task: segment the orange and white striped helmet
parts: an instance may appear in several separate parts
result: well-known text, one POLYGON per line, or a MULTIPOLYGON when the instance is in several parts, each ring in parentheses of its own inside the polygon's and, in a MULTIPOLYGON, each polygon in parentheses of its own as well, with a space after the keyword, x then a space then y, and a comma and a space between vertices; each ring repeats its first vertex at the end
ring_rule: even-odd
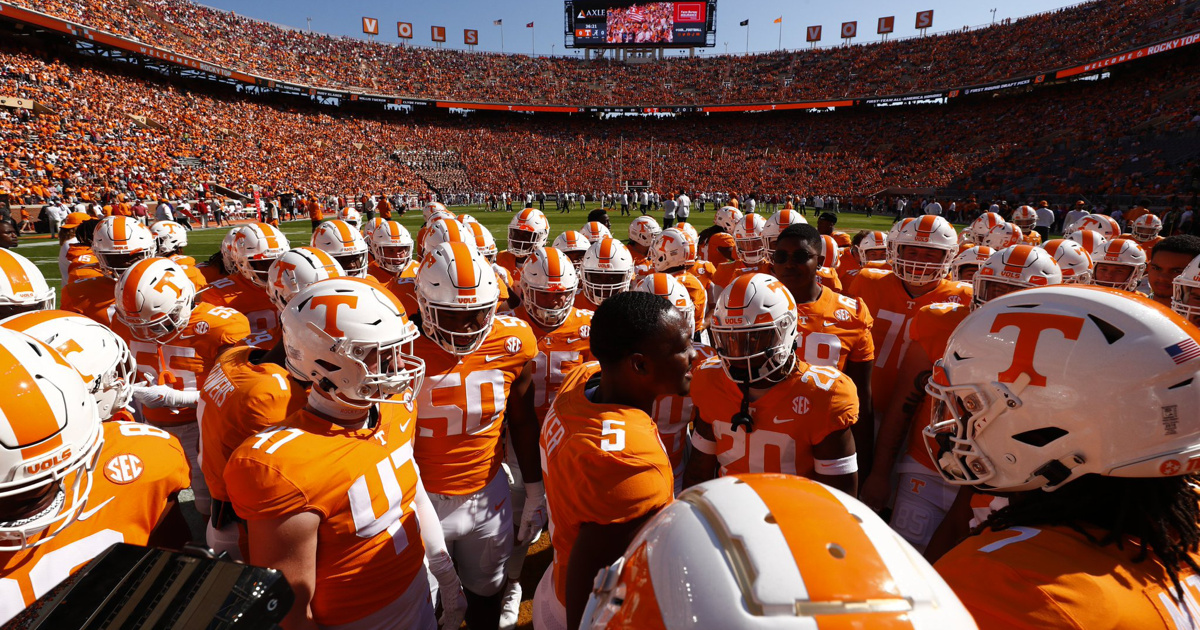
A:
POLYGON ((973 281, 973 291, 972 308, 977 308, 983 304, 1002 295, 1025 288, 1047 286, 1060 284, 1062 280, 1061 271, 1053 257, 1043 249, 1027 245, 1015 245, 996 252, 988 258, 975 275, 973 281))
POLYGON ((322 393, 345 406, 362 408, 372 403, 411 403, 424 375, 424 362, 413 354, 413 345, 419 334, 415 324, 410 321, 401 303, 390 293, 363 279, 342 277, 315 283, 296 294, 281 314, 287 368, 296 378, 311 382, 322 393))
POLYGON ((833 236, 829 235, 821 235, 821 243, 820 258, 818 264, 818 268, 836 269, 839 263, 841 251, 833 236))
POLYGON ((498 254, 498 248, 495 240, 490 231, 483 225, 477 221, 471 221, 462 224, 466 226, 469 233, 473 237, 476 248, 489 262, 494 263, 498 254))
POLYGON ((1013 212, 1011 222, 1021 229, 1023 233, 1028 233, 1034 229, 1037 219, 1037 213, 1035 209, 1027 205, 1022 205, 1013 212))
POLYGON ((521 268, 521 285, 523 293, 523 306, 532 319, 544 328, 553 329, 561 325, 570 314, 579 282, 574 266, 566 254, 557 248, 544 247, 531 254, 521 268))
MULTIPOLYGON (((618 240, 609 238, 592 245, 584 255, 580 273, 584 296, 593 304, 599 305, 606 299, 617 293, 628 290, 635 273, 633 257, 627 247, 618 240)), ((675 238, 682 240, 682 236, 678 231, 667 230, 676 234, 675 238)))
POLYGON ((687 289, 677 280, 669 274, 661 273, 654 273, 645 276, 636 281, 630 290, 652 293, 666 299, 679 310, 687 323, 687 330, 695 330, 695 309, 687 289))
POLYGON ((1102 234, 1094 230, 1085 229, 1075 231, 1063 237, 1082 246, 1085 251, 1087 251, 1094 261, 1102 254, 1108 241, 1102 234))
POLYGON ((57 350, 69 364, 79 372, 95 401, 101 420, 107 420, 130 403, 136 372, 136 364, 126 342, 109 328, 87 317, 65 311, 50 310, 24 313, 1 321, 0 326, 30 335, 57 350))
POLYGON ((1075 241, 1064 239, 1053 239, 1043 244, 1042 248, 1055 259, 1059 266, 1063 277, 1063 284, 1091 284, 1093 280, 1092 263, 1091 254, 1075 241))
POLYGON ((425 222, 429 222, 433 213, 438 212, 449 214, 452 218, 454 215, 443 204, 435 201, 431 201, 423 206, 422 209, 423 218, 425 222))
POLYGON ((364 223, 360 231, 365 241, 367 242, 369 251, 374 252, 371 248, 372 244, 374 231, 387 221, 380 217, 374 217, 369 221, 364 223))
POLYGON ((981 244, 983 239, 992 229, 1006 222, 1000 214, 992 212, 986 212, 974 220, 967 230, 972 233, 974 237, 974 243, 981 244))
MULTIPOLYGON (((890 264, 894 261, 895 247, 895 242, 898 237, 905 226, 917 219, 914 217, 907 217, 893 223, 887 234, 886 243, 887 241, 887 255, 886 262, 890 264)), ((863 266, 866 266, 864 262, 863 266)))
POLYGON ((441 346, 446 352, 459 356, 466 356, 477 350, 490 333, 499 297, 498 281, 490 263, 470 244, 455 241, 443 243, 427 252, 417 273, 417 296, 421 314, 421 323, 426 335, 441 346))
POLYGON ((698 243, 699 239, 699 234, 693 224, 689 222, 678 222, 674 227, 682 232, 692 240, 698 243))
POLYGON ((320 281, 345 275, 339 263, 323 251, 312 247, 300 247, 288 251, 278 258, 270 267, 266 292, 276 308, 282 311, 296 294, 313 284, 320 281))
POLYGON ((733 235, 738 256, 743 262, 750 264, 756 264, 764 260, 767 252, 764 240, 764 231, 767 221, 757 214, 752 213, 744 215, 742 219, 734 228, 733 235))
POLYGON ((132 217, 120 216, 111 216, 103 218, 95 228, 92 249, 102 273, 112 279, 117 279, 124 271, 140 261, 156 256, 155 238, 149 229, 132 217))
POLYGON ((868 628, 951 628, 969 630, 976 627, 970 614, 930 564, 864 504, 837 490, 803 477, 775 474, 752 474, 723 477, 688 489, 644 526, 621 559, 599 573, 580 626, 589 630, 628 628, 672 629, 701 626, 728 630, 840 626, 842 617, 854 617, 850 626, 868 628))
POLYGON ((188 245, 187 231, 177 222, 164 220, 155 222, 149 228, 156 241, 157 254, 164 257, 177 253, 188 245))
POLYGON ((780 381, 794 363, 794 349, 798 334, 796 304, 789 290, 774 277, 767 274, 753 273, 740 276, 718 296, 710 331, 714 347, 728 376, 736 383, 757 383, 767 380, 780 381))
POLYGON ((467 213, 457 215, 456 219, 461 223, 468 226, 473 223, 478 224, 479 222, 476 218, 471 215, 467 213))
POLYGON ((549 223, 543 212, 533 208, 525 208, 513 217, 508 227, 508 251, 517 256, 527 256, 537 249, 545 246, 549 232, 549 223))
POLYGON ((669 228, 662 232, 651 247, 647 255, 653 264, 656 271, 665 272, 687 265, 690 260, 694 259, 693 246, 685 234, 675 228, 669 228))
POLYGON ((340 220, 334 220, 321 223, 313 233, 310 245, 323 251, 338 261, 345 273, 350 276, 361 278, 367 276, 368 248, 365 241, 359 232, 347 223, 340 220))
POLYGON ((352 207, 347 207, 340 210, 337 214, 337 219, 345 222, 350 225, 356 230, 360 229, 361 219, 361 215, 358 210, 352 207))
POLYGON ((401 273, 411 263, 414 242, 408 230, 397 221, 384 221, 375 228, 368 240, 368 247, 377 265, 393 274, 401 273))
POLYGON ((244 279, 261 288, 267 287, 269 269, 273 262, 291 248, 287 239, 279 229, 266 223, 252 223, 241 227, 234 240, 233 245, 238 272, 244 279))
POLYGON ((0 318, 28 311, 47 310, 55 308, 56 295, 54 289, 49 286, 43 275, 34 263, 23 256, 8 249, 0 249, 0 318))
POLYGON ((1023 234, 1020 228, 1013 223, 1001 223, 990 230, 976 243, 990 247, 997 251, 1022 242, 1023 234))
POLYGON ((584 255, 593 244, 581 233, 576 231, 568 230, 559 235, 554 241, 553 247, 566 254, 571 261, 577 272, 581 270, 584 255))
POLYGON ((31 499, 60 491, 64 497, 58 509, 43 509, 35 514, 3 514, 0 524, 0 553, 18 551, 43 544, 75 521, 86 504, 103 439, 101 424, 95 402, 79 372, 54 349, 31 335, 0 327, 0 368, 4 373, 0 381, 0 498, 21 497, 26 505, 41 503, 31 499))
POLYGON ((654 218, 647 215, 643 215, 633 220, 630 224, 628 231, 628 235, 630 240, 644 247, 650 247, 659 234, 661 234, 662 229, 654 218))
POLYGON ((744 215, 738 208, 731 206, 723 206, 714 213, 714 224, 720 226, 727 232, 731 234, 738 223, 743 219, 744 215))
POLYGON ((782 231, 791 225, 798 224, 807 224, 807 221, 803 214, 792 209, 785 208, 777 212, 767 219, 764 226, 762 234, 766 250, 765 257, 770 257, 774 250, 775 242, 782 231))
POLYGON ((177 335, 189 323, 196 292, 194 286, 180 266, 167 258, 151 258, 138 263, 126 271, 117 282, 115 290, 115 318, 128 328, 135 339, 150 342, 165 342, 177 335))
POLYGON ((1147 213, 1137 218, 1131 226, 1132 237, 1140 243, 1144 243, 1153 239, 1158 236, 1164 225, 1162 219, 1151 213, 1147 213))
POLYGON ((963 250, 954 258, 951 264, 950 278, 955 281, 971 282, 980 267, 995 251, 992 247, 977 245, 963 250))
POLYGON ((1173 279, 1173 295, 1171 305, 1172 310, 1184 317, 1194 324, 1200 321, 1200 256, 1196 256, 1185 268, 1184 271, 1173 279))
POLYGON ((598 221, 591 221, 586 223, 579 231, 587 239, 589 243, 594 243, 606 237, 611 237, 611 232, 604 224, 598 221))
POLYGON ((915 219, 904 226, 896 237, 888 242, 893 253, 892 267, 897 277, 911 284, 921 286, 939 281, 946 277, 951 262, 957 253, 958 247, 958 236, 952 225, 944 218, 934 215, 926 215, 915 219), (930 260, 922 260, 922 249, 935 251, 941 255, 932 256, 930 260))
POLYGON ((230 229, 223 238, 220 247, 220 253, 223 267, 227 273, 237 273, 237 268, 236 255, 234 249, 234 241, 241 228, 240 226, 230 229))
POLYGON ((1120 228, 1116 221, 1107 215, 1099 214, 1089 214, 1079 219, 1064 230, 1064 235, 1069 237, 1072 234, 1081 230, 1092 230, 1097 232, 1107 240, 1120 236, 1121 232, 1120 228))
POLYGON ((888 238, 888 234, 878 230, 868 231, 860 241, 857 247, 858 259, 861 266, 865 266, 869 263, 875 262, 876 263, 885 262, 889 256, 888 238), (878 254, 869 254, 872 252, 883 252, 882 255, 878 254))
POLYGON ((1093 283, 1098 286, 1108 287, 1132 292, 1136 290, 1147 269, 1147 254, 1140 244, 1130 238, 1117 238, 1107 242, 1100 255, 1093 260, 1093 283))

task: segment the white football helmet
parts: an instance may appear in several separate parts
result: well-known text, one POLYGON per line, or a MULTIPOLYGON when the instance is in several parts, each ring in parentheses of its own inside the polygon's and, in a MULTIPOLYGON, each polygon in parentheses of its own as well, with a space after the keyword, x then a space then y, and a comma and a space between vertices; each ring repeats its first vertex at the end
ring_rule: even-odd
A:
POLYGON ((763 235, 766 222, 760 215, 751 213, 744 216, 742 220, 735 226, 733 233, 739 259, 749 264, 757 264, 763 261, 767 254, 763 235))
POLYGON ((584 295, 592 304, 599 305, 608 297, 627 290, 635 274, 633 258, 627 247, 615 239, 602 239, 590 247, 584 257, 580 272, 584 295))
POLYGON ((473 223, 478 224, 479 222, 476 218, 469 214, 465 213, 457 215, 456 219, 464 225, 468 226, 473 223))
POLYGON ((359 232, 347 223, 340 220, 322 222, 313 233, 310 245, 325 252, 338 261, 347 276, 362 278, 366 277, 368 264, 368 249, 365 241, 359 232))
POLYGON ((473 237, 476 248, 484 257, 489 263, 494 263, 498 254, 498 249, 494 238, 490 231, 480 223, 476 221, 464 223, 471 237, 473 237))
POLYGON ((340 210, 337 215, 337 219, 351 225, 355 230, 359 230, 361 222, 361 216, 358 210, 352 207, 347 207, 340 210))
POLYGON ((1060 284, 1062 280, 1062 273, 1053 257, 1043 249, 1027 245, 1015 245, 996 252, 986 260, 974 277, 973 288, 972 308, 977 308, 988 301, 1017 290, 1028 288, 1060 284))
POLYGON ((962 251, 951 262, 950 278, 955 281, 971 282, 980 267, 995 251, 992 247, 977 245, 962 251))
POLYGON ((611 231, 603 224, 598 221, 589 221, 578 231, 588 240, 589 244, 594 243, 604 238, 611 238, 611 231))
POLYGON ((1034 229, 1037 219, 1037 213, 1035 209, 1027 205, 1022 205, 1013 212, 1011 222, 1021 229, 1022 233, 1028 233, 1034 229))
POLYGON ((341 277, 314 283, 296 294, 281 314, 287 368, 297 378, 309 382, 327 396, 350 407, 364 407, 372 403, 411 403, 423 380, 424 362, 413 353, 413 344, 420 334, 399 301, 389 293, 360 278, 341 277))
POLYGON ((79 372, 95 402, 101 420, 108 420, 115 413, 128 406, 132 397, 132 386, 136 379, 136 363, 125 341, 107 327, 89 318, 71 312, 52 310, 23 313, 0 321, 0 327, 30 335, 57 350, 66 361, 79 372))
POLYGON ((860 241, 857 247, 858 259, 860 266, 866 267, 868 263, 875 262, 885 262, 889 256, 888 235, 881 231, 876 230, 874 231, 869 231, 860 241), (882 252, 882 255, 878 254, 869 254, 873 251, 882 252))
POLYGON ((654 218, 647 215, 644 215, 633 220, 630 224, 628 231, 628 235, 630 240, 644 247, 650 247, 658 236, 663 231, 654 218))
POLYGON ((571 261, 577 272, 581 271, 582 267, 583 257, 593 244, 582 233, 574 231, 568 230, 559 235, 554 241, 553 247, 566 254, 571 261))
POLYGON ((56 493, 47 508, 36 514, 0 514, 0 553, 14 552, 44 544, 76 520, 86 505, 103 440, 102 427, 95 403, 78 371, 56 351, 34 337, 8 329, 0 329, 0 356, 6 373, 0 384, 0 498, 13 498, 27 504, 34 504, 36 498, 56 493))
POLYGON ((269 270, 273 262, 291 248, 287 239, 279 229, 266 223, 253 223, 240 228, 233 245, 238 271, 243 278, 264 290, 267 285, 269 270))
POLYGON ((187 231, 178 222, 162 220, 156 222, 149 227, 155 239, 157 255, 164 257, 180 252, 188 243, 187 231))
POLYGON ((491 330, 499 295, 498 279, 491 266, 473 246, 463 242, 445 242, 428 251, 417 274, 417 295, 421 316, 421 325, 426 335, 449 353, 458 356, 469 356, 485 341, 491 330))
POLYGON ((423 218, 426 223, 430 222, 431 216, 434 212, 446 213, 454 217, 453 213, 448 210, 443 204, 435 201, 431 201, 423 206, 422 209, 423 218))
POLYGON ((1154 430, 1129 418, 1144 418, 1147 410, 1161 411, 1164 418, 1200 406, 1200 373, 1197 358, 1200 335, 1177 314, 1141 296, 1088 286, 1065 285, 1025 290, 995 299, 974 311, 957 327, 925 390, 936 402, 929 426, 923 429, 932 458, 949 484, 975 486, 985 491, 1018 492, 1040 489, 1052 491, 1086 474, 1133 478, 1190 474, 1186 463, 1200 455, 1200 426, 1193 422, 1171 422, 1171 430, 1154 430))
POLYGON ((386 222, 386 220, 380 217, 374 217, 369 221, 364 223, 360 230, 361 233, 368 246, 368 249, 373 255, 374 251, 372 247, 374 231, 379 228, 379 226, 386 222))
POLYGON ((911 222, 902 229, 893 244, 894 259, 893 270, 897 277, 906 282, 919 286, 941 281, 948 274, 950 263, 958 252, 957 234, 951 224, 943 217, 932 215, 925 215, 911 222))
POLYGON ((981 244, 984 238, 991 230, 997 226, 1006 223, 1000 214, 992 212, 985 212, 973 221, 968 229, 974 236, 974 243, 981 244))
POLYGON ((1102 254, 1106 247, 1108 240, 1096 230, 1077 230, 1065 236, 1065 238, 1078 244, 1089 254, 1094 261, 1102 254))
POLYGON ((727 232, 732 234, 735 226, 740 223, 744 216, 742 212, 737 208, 732 206, 725 206, 714 212, 714 224, 720 226, 727 232))
POLYGON ((1099 214, 1089 214, 1079 219, 1064 230, 1064 236, 1069 237, 1076 232, 1083 230, 1091 230, 1096 232, 1102 236, 1106 241, 1120 236, 1121 233, 1118 224, 1110 216, 1099 214))
POLYGON ((139 261, 154 257, 156 253, 155 239, 149 229, 132 217, 118 216, 110 216, 102 219, 95 229, 92 247, 102 273, 109 278, 116 279, 139 261))
POLYGON ((621 559, 599 572, 583 617, 583 630, 615 630, 619 628, 676 628, 698 627, 743 630, 778 628, 817 628, 833 618, 853 618, 853 627, 872 628, 902 627, 976 629, 971 615, 932 566, 869 508, 849 495, 814 481, 793 475, 759 474, 722 477, 690 488, 645 524, 621 559))
POLYGON ((298 293, 314 283, 331 278, 341 277, 345 275, 339 263, 322 250, 311 247, 299 247, 286 252, 271 265, 268 274, 267 294, 277 309, 283 311, 291 299, 298 293))
POLYGON ((517 256, 527 256, 537 249, 545 246, 549 232, 549 224, 544 214, 540 211, 533 208, 525 208, 514 216, 510 222, 508 229, 508 251, 517 256))
POLYGON ((1186 318, 1194 324, 1200 321, 1200 256, 1196 256, 1187 266, 1182 273, 1173 280, 1173 295, 1171 305, 1172 310, 1186 318))
POLYGON ((785 378, 794 361, 794 350, 797 337, 797 313, 794 298, 786 288, 771 275, 751 273, 739 277, 718 296, 711 329, 714 347, 728 376, 737 383, 777 382, 785 378))
POLYGON ((687 330, 695 330, 695 307, 685 286, 672 276, 664 273, 654 273, 645 276, 634 283, 630 290, 652 293, 668 300, 678 309, 687 323, 687 330))
POLYGON ((43 275, 34 263, 23 256, 8 249, 0 249, 0 318, 30 311, 55 309, 56 294, 53 288, 49 286, 43 275))
POLYGON ((1012 223, 1001 223, 993 228, 978 241, 979 244, 990 247, 996 251, 1021 243, 1023 238, 1023 234, 1019 227, 1012 223))
POLYGON ((1135 241, 1129 238, 1117 238, 1108 242, 1099 256, 1093 260, 1093 283, 1098 286, 1108 287, 1131 292, 1135 291, 1147 268, 1147 256, 1145 250, 1135 241))
POLYGON ((692 245, 686 235, 676 228, 670 228, 663 231, 649 250, 647 256, 653 264, 656 271, 665 272, 686 266, 694 257, 692 245))
POLYGON ((223 238, 220 247, 220 252, 223 266, 227 273, 231 274, 238 272, 234 243, 241 227, 234 227, 229 230, 223 238))
MULTIPOLYGON (((818 263, 818 268, 836 269, 839 263, 841 251, 834 237, 830 235, 821 235, 821 242, 820 259, 818 263)), ((774 244, 772 241, 772 248, 774 244)))
POLYGON ((547 247, 535 251, 521 267, 521 285, 523 293, 523 305, 526 311, 535 322, 546 329, 554 329, 560 326, 570 314, 579 282, 574 266, 566 254, 557 248, 547 247))
POLYGON ((889 265, 894 262, 896 241, 899 236, 901 231, 909 224, 917 219, 913 217, 901 219, 893 223, 886 236, 886 257, 886 261, 889 265))
POLYGON ((803 214, 791 209, 781 209, 766 220, 762 232, 762 236, 765 246, 764 258, 769 258, 773 252, 775 243, 782 231, 791 225, 798 224, 808 224, 803 214))
POLYGON ((115 290, 115 318, 129 328, 133 337, 139 341, 166 343, 188 325, 194 305, 195 288, 183 269, 176 262, 163 258, 151 258, 140 262, 126 271, 118 281, 115 290))
POLYGON ((404 271, 411 262, 414 242, 408 230, 397 221, 384 221, 378 225, 372 233, 369 242, 369 250, 377 265, 392 274, 398 274, 404 271))
POLYGON ((1075 241, 1064 239, 1053 239, 1043 244, 1042 248, 1055 259, 1061 270, 1064 284, 1091 284, 1093 280, 1091 254, 1075 241))
POLYGON ((476 249, 474 233, 468 228, 454 219, 434 219, 426 228, 421 236, 421 252, 428 252, 445 242, 463 242, 472 248, 476 249))
POLYGON ((1151 213, 1146 213, 1135 220, 1131 227, 1131 232, 1134 239, 1141 243, 1147 242, 1158 236, 1163 226, 1163 221, 1157 216, 1151 213))

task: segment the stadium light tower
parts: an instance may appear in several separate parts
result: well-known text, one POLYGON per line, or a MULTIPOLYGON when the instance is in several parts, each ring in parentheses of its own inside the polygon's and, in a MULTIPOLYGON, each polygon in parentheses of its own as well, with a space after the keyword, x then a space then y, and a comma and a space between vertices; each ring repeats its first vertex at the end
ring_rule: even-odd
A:
POLYGON ((312 20, 312 18, 311 17, 306 17, 306 19, 308 26, 308 30, 311 34, 312 30, 311 24, 312 20))
POLYGON ((996 24, 995 23, 995 15, 997 10, 998 9, 994 8, 990 10, 992 15, 992 25, 996 24))

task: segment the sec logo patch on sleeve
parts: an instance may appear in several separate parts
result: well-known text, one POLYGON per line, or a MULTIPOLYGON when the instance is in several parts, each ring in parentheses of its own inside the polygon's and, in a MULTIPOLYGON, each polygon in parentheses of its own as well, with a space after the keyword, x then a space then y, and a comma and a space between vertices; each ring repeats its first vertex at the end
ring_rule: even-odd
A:
POLYGON ((121 485, 131 483, 140 477, 144 469, 143 463, 137 455, 129 453, 124 453, 113 457, 104 466, 104 474, 109 481, 121 485))
POLYGON ((520 338, 513 336, 515 337, 510 337, 506 340, 504 346, 507 353, 515 355, 521 352, 523 344, 520 338))

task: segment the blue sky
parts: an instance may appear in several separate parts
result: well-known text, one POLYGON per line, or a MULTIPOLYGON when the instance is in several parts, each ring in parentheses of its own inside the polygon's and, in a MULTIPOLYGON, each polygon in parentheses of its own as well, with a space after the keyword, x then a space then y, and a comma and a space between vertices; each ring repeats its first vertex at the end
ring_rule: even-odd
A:
MULTIPOLYGON (((361 16, 377 18, 380 23, 380 41, 397 43, 396 21, 412 22, 414 32, 413 45, 431 46, 430 27, 434 25, 447 27, 447 47, 464 49, 463 29, 478 29, 480 42, 477 50, 499 51, 501 47, 501 28, 493 25, 494 20, 503 19, 504 52, 548 54, 564 54, 564 2, 549 0, 428 0, 424 2, 404 3, 375 0, 339 0, 335 2, 312 0, 200 0, 204 4, 254 18, 303 29, 307 28, 310 17, 313 31, 361 37, 361 16), (535 30, 525 28, 528 22, 535 22, 535 30)), ((992 22, 992 8, 998 21, 1076 4, 1078 0, 879 0, 832 2, 825 0, 719 0, 717 10, 717 46, 704 54, 723 54, 728 49, 729 54, 742 53, 747 49, 747 29, 738 23, 749 18, 749 50, 754 51, 776 50, 780 36, 779 26, 772 21, 783 16, 782 44, 784 48, 805 48, 806 26, 823 25, 823 46, 837 43, 841 22, 857 21, 859 34, 854 43, 877 41, 876 27, 879 17, 896 16, 894 38, 915 34, 915 13, 924 10, 935 10, 932 33, 992 22)))

